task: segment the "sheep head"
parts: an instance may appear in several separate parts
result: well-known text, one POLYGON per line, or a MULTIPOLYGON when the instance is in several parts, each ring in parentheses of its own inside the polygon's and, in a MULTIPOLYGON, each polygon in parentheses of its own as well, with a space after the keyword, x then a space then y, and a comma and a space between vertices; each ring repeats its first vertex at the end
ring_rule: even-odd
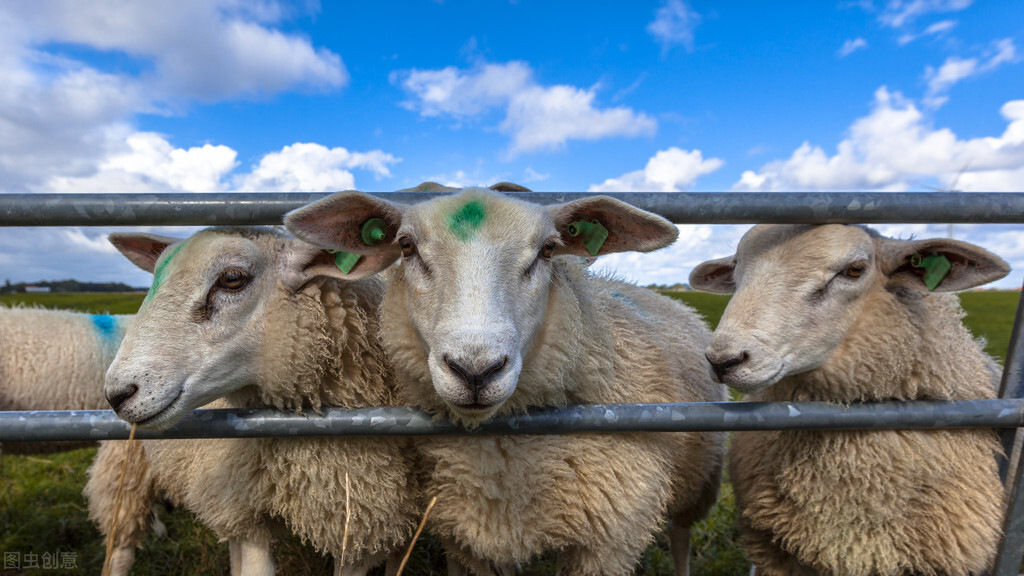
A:
MULTIPOLYGON (((190 411, 248 386, 257 386, 274 376, 272 367, 278 356, 289 354, 290 326, 275 323, 275 334, 266 334, 268 318, 297 305, 296 293, 316 277, 341 277, 331 254, 268 228, 213 228, 182 239, 144 234, 111 234, 110 241, 135 264, 154 274, 154 282, 106 375, 105 394, 118 415, 128 421, 155 428, 168 428, 190 411)), ((302 321, 312 323, 317 320, 309 318, 302 321)))
POLYGON ((811 370, 824 364, 845 339, 872 291, 887 291, 905 297, 920 297, 930 292, 952 292, 978 286, 1006 276, 1010 268, 1002 259, 972 244, 946 239, 907 241, 884 238, 868 228, 844 225, 760 225, 751 229, 741 240, 733 256, 702 263, 691 272, 690 285, 697 290, 733 294, 717 328, 706 354, 716 379, 746 394, 763 390, 787 376, 811 370), (937 269, 929 270, 929 257, 937 269))
POLYGON ((398 205, 357 192, 339 193, 288 214, 284 223, 300 239, 331 249, 359 254, 363 257, 350 272, 354 277, 375 273, 400 257, 402 262, 389 287, 388 302, 402 303, 400 312, 385 306, 383 316, 407 315, 397 320, 407 330, 397 336, 387 329, 393 323, 385 321, 385 348, 395 349, 394 337, 417 342, 418 358, 391 361, 424 362, 429 369, 430 380, 449 417, 471 425, 495 414, 515 392, 524 359, 543 329, 549 308, 553 271, 559 256, 592 256, 629 250, 651 251, 668 245, 679 235, 675 226, 662 218, 608 197, 595 197, 548 207, 513 199, 489 190, 474 188, 411 206, 398 205), (368 244, 360 231, 371 221, 381 221, 385 229, 380 242, 368 244))

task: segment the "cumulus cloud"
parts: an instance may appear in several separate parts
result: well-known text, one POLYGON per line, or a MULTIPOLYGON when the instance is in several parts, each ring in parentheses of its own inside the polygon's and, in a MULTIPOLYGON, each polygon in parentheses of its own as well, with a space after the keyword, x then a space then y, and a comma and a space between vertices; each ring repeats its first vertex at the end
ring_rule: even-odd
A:
POLYGON ((208 144, 186 149, 173 147, 162 135, 151 133, 134 133, 126 138, 123 149, 114 152, 101 162, 94 173, 78 177, 56 176, 45 182, 37 191, 69 193, 74 192, 214 192, 237 191, 313 192, 355 189, 355 179, 352 170, 363 170, 378 176, 390 176, 390 166, 401 160, 383 151, 353 152, 342 147, 330 148, 314 143, 297 143, 283 147, 281 151, 268 153, 249 172, 231 175, 237 167, 237 152, 228 146, 208 144))
POLYGON ((498 129, 511 137, 510 154, 562 148, 568 140, 593 140, 621 136, 629 137, 653 134, 657 127, 656 121, 643 113, 637 113, 627 107, 602 108, 595 105, 596 89, 583 89, 566 85, 542 86, 535 80, 532 68, 525 62, 514 61, 503 64, 479 63, 467 71, 451 67, 438 70, 411 70, 392 73, 391 80, 415 97, 401 104, 409 110, 417 111, 424 117, 449 116, 461 121, 498 111, 504 111, 505 116, 498 129))
POLYGON ((693 51, 694 39, 694 29, 700 22, 701 18, 699 14, 694 11, 682 0, 665 0, 656 13, 655 18, 647 27, 647 31, 662 47, 664 52, 676 45, 682 45, 689 51, 693 51))
POLYGON ((936 13, 944 13, 961 11, 967 8, 972 4, 974 0, 888 0, 877 19, 884 25, 893 28, 901 28, 926 15, 936 13))
POLYGON ((717 158, 704 159, 700 150, 685 151, 676 147, 657 152, 647 163, 643 169, 631 172, 615 178, 609 178, 600 184, 590 185, 589 192, 629 192, 640 191, 663 192, 675 192, 689 189, 700 176, 714 172, 724 165, 724 161, 717 158))
POLYGON ((1006 130, 999 136, 960 139, 948 128, 933 128, 913 102, 883 87, 876 91, 874 107, 870 114, 855 121, 833 155, 829 155, 820 147, 805 141, 788 159, 770 162, 757 171, 747 170, 733 187, 737 190, 886 190, 899 191, 928 186, 943 187, 956 179, 958 189, 969 191, 1019 191, 1022 187, 1020 176, 1024 166, 1024 100, 1009 101, 1001 107, 1001 113, 1008 123, 1006 130))
POLYGON ((2 3, 0 11, 0 109, 0 187, 11 192, 36 190, 54 176, 75 180, 91 176, 99 164, 124 153, 133 145, 127 141, 134 115, 142 113, 171 113, 196 100, 206 101, 271 94, 288 89, 329 89, 343 86, 349 78, 339 55, 312 46, 308 39, 276 30, 286 14, 278 2, 271 0, 244 4, 235 0, 187 0, 167 5, 118 1, 77 2, 73 0, 42 0, 31 3, 2 3), (103 69, 104 57, 87 63, 80 54, 114 55, 118 65, 103 69))
POLYGON ((82 192, 152 192, 169 191, 212 192, 223 191, 227 188, 222 179, 236 166, 236 151, 226 146, 207 145, 185 149, 175 148, 161 135, 154 133, 134 133, 125 138, 123 149, 112 151, 111 155, 100 163, 95 173, 85 176, 54 176, 36 189, 40 191, 65 193, 82 192))
POLYGON ((926 105, 932 108, 937 108, 944 104, 948 98, 946 94, 954 85, 968 78, 992 71, 1004 64, 1013 62, 1017 59, 1015 46, 1011 38, 995 41, 983 57, 963 59, 956 57, 950 57, 937 69, 930 66, 926 68, 925 77, 927 84, 927 90, 924 101, 926 105))
POLYGON ((847 39, 838 51, 837 54, 840 58, 848 56, 856 51, 866 49, 868 46, 868 42, 863 38, 859 37, 855 39, 847 39))
POLYGON ((284 147, 281 152, 268 153, 251 172, 236 179, 238 189, 244 191, 311 192, 346 190, 356 188, 352 169, 368 170, 378 176, 390 177, 389 166, 401 160, 379 150, 367 152, 352 152, 342 147, 328 148, 319 144, 307 143, 297 143, 284 147))

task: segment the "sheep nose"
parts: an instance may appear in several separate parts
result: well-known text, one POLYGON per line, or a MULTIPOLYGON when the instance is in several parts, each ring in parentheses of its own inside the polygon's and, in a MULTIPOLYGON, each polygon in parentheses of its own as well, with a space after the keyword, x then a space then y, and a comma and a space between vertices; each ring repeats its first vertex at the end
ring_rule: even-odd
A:
POLYGON ((742 351, 738 353, 728 353, 718 354, 710 352, 705 354, 706 358, 710 364, 713 372, 719 382, 724 382, 724 378, 731 369, 745 362, 750 357, 746 351, 742 351))
POLYGON ((475 367, 465 365, 450 357, 445 355, 443 359, 450 370, 461 379, 463 383, 474 395, 474 399, 478 398, 479 394, 494 377, 506 367, 509 361, 508 356, 503 356, 501 359, 489 364, 485 361, 477 364, 486 364, 482 369, 475 369, 475 367))
POLYGON ((138 391, 138 386, 132 382, 126 387, 110 392, 106 392, 105 395, 108 402, 115 411, 119 411, 123 404, 132 398, 138 391))

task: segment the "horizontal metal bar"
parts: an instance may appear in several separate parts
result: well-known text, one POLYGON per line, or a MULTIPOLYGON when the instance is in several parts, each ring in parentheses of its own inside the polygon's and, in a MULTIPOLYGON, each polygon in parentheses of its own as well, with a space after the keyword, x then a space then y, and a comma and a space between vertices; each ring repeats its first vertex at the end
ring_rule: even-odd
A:
MULTIPOLYGON (((1024 400, 995 400, 890 402, 844 406, 820 402, 745 402, 601 405, 573 405, 558 409, 547 409, 485 422, 473 430, 441 420, 411 407, 366 408, 351 410, 336 408, 325 409, 322 415, 301 415, 270 410, 196 410, 169 431, 138 430, 138 438, 286 437, 307 436, 410 436, 476 434, 521 434, 759 430, 853 430, 967 428, 989 427, 1000 428, 1024 426, 1024 400)), ((0 442, 126 439, 131 426, 109 411, 35 411, 31 412, 0 412, 0 442)))
MULTIPOLYGON (((1024 193, 969 193, 935 192, 905 193, 855 192, 832 193, 820 192, 735 192, 713 193, 638 192, 634 193, 606 193, 635 206, 661 215, 676 223, 890 223, 1007 223, 1024 222, 1024 193)), ((100 194, 0 194, 0 226, 236 225, 279 224, 284 213, 327 195, 323 193, 199 193, 125 194, 104 193, 100 194)), ((591 193, 509 193, 544 205, 595 195, 591 193)), ((437 193, 393 193, 377 193, 393 201, 411 203, 434 197, 437 193)))

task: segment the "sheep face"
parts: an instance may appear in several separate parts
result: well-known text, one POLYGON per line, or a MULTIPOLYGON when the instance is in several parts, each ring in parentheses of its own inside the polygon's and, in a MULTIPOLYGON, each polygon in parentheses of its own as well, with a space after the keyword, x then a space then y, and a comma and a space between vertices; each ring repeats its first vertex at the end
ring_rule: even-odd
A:
MULTIPOLYGON (((417 341, 421 349, 414 358, 391 358, 395 362, 426 363, 433 387, 452 418, 472 425, 496 413, 515 392, 523 363, 543 328, 548 313, 554 266, 559 254, 577 258, 630 249, 654 250, 674 241, 678 230, 665 220, 610 198, 598 197, 546 208, 481 189, 468 189, 456 195, 437 198, 411 207, 392 204, 358 193, 341 193, 287 215, 286 226, 299 238, 329 248, 364 254, 370 259, 388 254, 403 261, 389 288, 388 302, 401 303, 405 317, 384 325, 401 324, 402 328, 385 334, 385 346, 394 349, 392 338, 417 341), (386 240, 371 247, 360 241, 356 232, 361 224, 375 217, 387 223, 386 240), (607 234, 601 241, 585 240, 579 230, 598 221, 607 234)), ((353 274, 369 274, 382 268, 369 262, 362 270, 355 268, 353 274)), ((385 306, 384 316, 400 314, 385 306)))
POLYGON ((842 225, 762 225, 754 227, 741 240, 734 256, 701 263, 690 275, 690 285, 699 290, 734 294, 721 319, 706 353, 714 378, 746 394, 765 389, 786 376, 815 369, 824 364, 842 344, 871 294, 887 291, 898 297, 920 297, 930 291, 958 291, 1003 277, 1010 269, 1001 259, 975 246, 950 240, 899 241, 883 238, 867 228, 842 225), (919 258, 930 255, 942 256, 950 262, 951 269, 938 286, 926 287, 919 258))
POLYGON ((168 428, 191 410, 248 386, 258 386, 272 373, 276 355, 268 353, 266 342, 281 338, 280 349, 291 350, 287 344, 294 335, 289 333, 265 334, 268 316, 297 305, 293 292, 321 269, 330 270, 331 254, 267 229, 210 229, 185 240, 140 234, 112 234, 111 241, 133 262, 154 273, 154 283, 107 374, 104 393, 121 418, 153 428, 168 428))

